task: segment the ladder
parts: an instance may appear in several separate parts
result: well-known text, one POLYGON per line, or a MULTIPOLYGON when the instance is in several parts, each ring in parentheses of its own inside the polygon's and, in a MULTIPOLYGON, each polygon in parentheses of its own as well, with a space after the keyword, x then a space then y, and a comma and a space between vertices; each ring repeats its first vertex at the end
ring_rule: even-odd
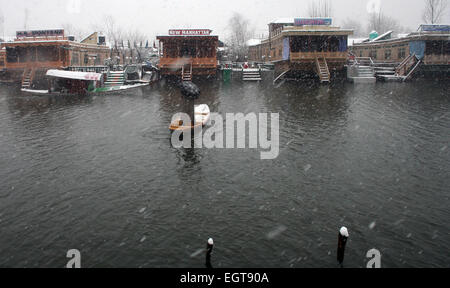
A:
POLYGON ((33 68, 25 68, 24 72, 23 73, 21 87, 23 89, 29 89, 31 88, 33 79, 35 72, 33 68))
POLYGON ((184 65, 182 66, 182 70, 181 75, 183 83, 184 82, 192 81, 193 68, 191 63, 187 69, 186 70, 186 65, 184 65))
POLYGON ((316 64, 318 73, 321 83, 327 82, 331 82, 330 81, 331 76, 329 71, 327 62, 325 57, 316 57, 316 64))

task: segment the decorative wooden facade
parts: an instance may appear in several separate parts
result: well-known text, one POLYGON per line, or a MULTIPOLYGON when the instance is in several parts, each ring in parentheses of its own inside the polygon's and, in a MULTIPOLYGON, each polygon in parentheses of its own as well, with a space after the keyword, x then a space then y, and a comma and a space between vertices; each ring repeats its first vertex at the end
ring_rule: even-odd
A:
POLYGON ((329 82, 331 77, 331 73, 345 69, 348 53, 348 36, 354 33, 352 30, 345 30, 331 26, 331 19, 323 18, 313 18, 307 19, 301 18, 280 19, 269 24, 269 38, 262 41, 261 44, 249 47, 249 60, 257 62, 269 62, 275 64, 277 74, 281 74, 289 71, 294 78, 302 74, 310 72, 317 74, 322 82, 329 82))
POLYGON ((218 65, 217 60, 218 36, 211 36, 211 30, 195 30, 189 29, 187 30, 170 30, 168 36, 158 36, 159 44, 159 49, 162 53, 159 65, 162 75, 173 75, 182 77, 182 79, 187 81, 192 80, 192 76, 207 76, 216 75, 218 65))
POLYGON ((42 78, 48 69, 66 69, 74 66, 78 67, 97 66, 104 65, 104 61, 110 57, 110 49, 105 45, 84 44, 71 41, 66 37, 59 33, 55 35, 48 34, 35 36, 33 31, 27 33, 25 32, 18 32, 18 37, 12 42, 6 42, 1 44, 1 48, 5 50, 4 63, 5 75, 3 75, 4 80, 11 81, 23 81, 29 75, 30 85, 33 80, 37 81, 42 78))

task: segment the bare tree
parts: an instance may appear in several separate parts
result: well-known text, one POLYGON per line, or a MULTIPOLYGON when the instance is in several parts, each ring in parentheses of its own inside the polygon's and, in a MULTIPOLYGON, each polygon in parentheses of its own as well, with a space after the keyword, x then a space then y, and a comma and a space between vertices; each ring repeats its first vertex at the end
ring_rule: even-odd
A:
POLYGON ((309 17, 315 18, 316 17, 331 17, 332 15, 332 6, 331 1, 327 0, 311 0, 308 6, 308 13, 309 17))
POLYGON ((77 41, 79 41, 83 40, 84 37, 88 36, 88 32, 83 29, 80 28, 71 24, 72 23, 65 23, 61 25, 64 30, 66 35, 69 36, 74 36, 77 41))
POLYGON ((109 42, 113 45, 115 45, 119 43, 124 40, 124 33, 120 27, 121 26, 117 25, 115 19, 110 15, 104 17, 103 21, 103 25, 101 25, 102 29, 106 36, 109 42))
POLYGON ((362 27, 361 23, 356 20, 348 18, 342 22, 342 28, 348 29, 352 29, 354 32, 354 36, 359 37, 364 35, 365 33, 364 29, 362 27))
POLYGON ((438 23, 441 21, 443 16, 446 11, 447 7, 447 0, 425 0, 425 8, 423 13, 423 17, 422 19, 426 22, 424 23, 429 23, 433 24, 438 23))
POLYGON ((132 63, 136 62, 140 63, 144 60, 143 53, 143 45, 146 37, 139 30, 135 29, 136 30, 131 30, 124 33, 124 39, 126 39, 130 46, 129 51, 132 63))
POLYGON ((247 43, 253 36, 253 30, 250 26, 250 22, 246 19, 239 13, 235 12, 229 21, 230 36, 228 40, 228 43, 233 52, 240 60, 244 60, 245 56, 247 52, 247 43))
POLYGON ((381 11, 377 13, 372 13, 369 15, 368 22, 367 32, 376 31, 381 34, 390 31, 400 32, 404 32, 405 28, 401 26, 397 20, 391 17, 384 14, 381 11))

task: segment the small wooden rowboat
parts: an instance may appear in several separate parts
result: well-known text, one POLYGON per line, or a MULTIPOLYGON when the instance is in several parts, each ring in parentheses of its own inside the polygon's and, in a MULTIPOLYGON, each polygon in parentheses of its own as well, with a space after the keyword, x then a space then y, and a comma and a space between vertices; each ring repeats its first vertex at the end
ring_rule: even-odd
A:
POLYGON ((193 126, 189 123, 188 125, 184 124, 182 120, 179 120, 172 122, 169 128, 172 132, 177 131, 182 131, 191 130, 196 128, 200 128, 206 125, 210 119, 210 109, 208 105, 204 104, 200 105, 196 105, 195 108, 195 125, 193 126))

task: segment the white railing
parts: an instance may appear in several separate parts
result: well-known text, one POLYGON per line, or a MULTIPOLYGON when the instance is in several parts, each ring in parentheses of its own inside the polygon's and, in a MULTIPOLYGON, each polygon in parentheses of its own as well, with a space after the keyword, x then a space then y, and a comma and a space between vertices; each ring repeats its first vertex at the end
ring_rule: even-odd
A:
POLYGON ((421 61, 420 59, 413 68, 404 79, 404 81, 408 80, 416 70, 419 65, 420 65, 421 61))
POLYGON ((415 54, 416 53, 413 53, 402 61, 396 68, 395 70, 397 75, 404 76, 401 74, 406 74, 407 70, 416 63, 416 60, 418 60, 415 54), (410 61, 414 60, 414 62, 412 62, 410 61), (402 71, 403 69, 403 73, 401 73, 402 71))

